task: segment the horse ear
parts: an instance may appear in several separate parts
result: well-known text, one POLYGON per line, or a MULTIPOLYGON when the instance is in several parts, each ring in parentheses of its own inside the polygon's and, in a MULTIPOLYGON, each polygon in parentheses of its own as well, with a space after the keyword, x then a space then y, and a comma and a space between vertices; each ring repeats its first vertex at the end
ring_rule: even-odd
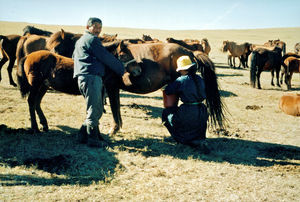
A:
POLYGON ((64 41, 65 35, 65 33, 63 29, 61 29, 61 37, 64 41))
POLYGON ((127 45, 124 40, 122 40, 119 45, 119 49, 122 50, 126 49, 127 47, 127 45))

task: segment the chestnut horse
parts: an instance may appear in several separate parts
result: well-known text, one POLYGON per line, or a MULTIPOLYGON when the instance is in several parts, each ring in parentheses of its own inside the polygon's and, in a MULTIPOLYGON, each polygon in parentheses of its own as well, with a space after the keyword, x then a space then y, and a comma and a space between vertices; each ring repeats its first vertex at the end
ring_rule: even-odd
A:
POLYGON ((291 82, 293 74, 294 73, 300 73, 300 59, 299 57, 295 57, 291 56, 292 57, 288 57, 284 60, 284 64, 285 82, 287 86, 287 89, 290 90, 291 88, 291 82))
POLYGON ((9 64, 7 68, 9 79, 10 86, 11 85, 16 87, 17 85, 13 80, 12 73, 12 69, 13 69, 16 58, 16 54, 17 44, 21 36, 19 35, 5 35, 7 36, 0 35, 0 51, 2 55, 2 58, 0 62, 0 83, 2 79, 1 72, 2 67, 9 59, 9 64))
POLYGON ((20 60, 25 56, 35 51, 42 50, 46 50, 46 44, 49 37, 40 35, 30 34, 29 35, 23 36, 19 39, 17 46, 16 53, 17 64, 19 64, 20 60))
POLYGON ((256 84, 256 78, 257 80, 257 88, 261 90, 260 79, 260 75, 262 71, 270 70, 271 72, 272 77, 271 81, 271 85, 274 86, 274 81, 273 83, 274 75, 274 71, 276 71, 277 86, 281 87, 280 86, 279 79, 279 74, 281 66, 281 59, 282 59, 281 55, 281 51, 282 51, 279 47, 275 47, 273 51, 261 48, 255 49, 252 53, 251 63, 250 74, 250 81, 253 88, 255 88, 256 84))
MULTIPOLYGON (((47 120, 40 106, 41 101, 47 90, 50 87, 55 90, 69 94, 76 95, 80 95, 78 87, 77 80, 73 78, 74 67, 74 63, 72 59, 67 57, 62 56, 51 52, 47 50, 40 50, 32 53, 21 59, 20 63, 18 67, 17 75, 18 81, 19 86, 22 97, 28 96, 28 101, 31 123, 31 130, 34 132, 39 132, 38 125, 37 125, 35 112, 38 114, 43 131, 48 131, 48 125, 47 120)), ((131 70, 133 71, 138 70, 138 74, 133 74, 132 77, 137 76, 141 73, 140 68, 135 61, 131 61, 134 58, 128 56, 125 58, 129 60, 122 60, 125 64, 126 70, 131 70), (130 61, 127 65, 126 63, 129 61, 130 61)), ((129 77, 131 72, 127 72, 123 79, 127 82, 126 85, 130 85, 130 79, 129 77)), ((116 44, 114 50, 118 44, 116 44)))
POLYGON ((283 112, 289 115, 296 116, 300 116, 300 94, 285 94, 280 98, 279 107, 283 112))
MULTIPOLYGON (((281 69, 280 84, 283 84, 283 76, 286 75, 287 66, 286 65, 284 62, 288 57, 293 57, 300 58, 300 55, 290 52, 286 54, 282 57, 281 66, 282 64, 281 69)), ((288 84, 285 76, 285 82, 288 86, 288 84)))

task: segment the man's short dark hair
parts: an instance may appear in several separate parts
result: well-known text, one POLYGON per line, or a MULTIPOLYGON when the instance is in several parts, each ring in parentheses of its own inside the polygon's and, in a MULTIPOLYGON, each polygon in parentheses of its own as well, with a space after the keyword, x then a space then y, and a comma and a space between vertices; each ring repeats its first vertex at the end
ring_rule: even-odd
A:
POLYGON ((95 23, 99 23, 102 24, 102 21, 100 19, 95 17, 92 17, 88 19, 87 26, 91 26, 95 23))

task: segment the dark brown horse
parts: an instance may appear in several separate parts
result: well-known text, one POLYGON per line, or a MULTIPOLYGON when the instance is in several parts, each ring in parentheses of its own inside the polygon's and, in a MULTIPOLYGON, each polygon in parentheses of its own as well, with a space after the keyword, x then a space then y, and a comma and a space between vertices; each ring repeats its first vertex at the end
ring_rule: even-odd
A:
POLYGON ((165 40, 169 43, 174 43, 184 47, 192 51, 199 51, 204 52, 204 48, 203 47, 200 43, 200 42, 195 41, 191 42, 186 42, 183 40, 179 40, 172 38, 168 38, 165 40))
POLYGON ((23 30, 23 36, 24 36, 28 34, 33 34, 38 35, 47 36, 49 37, 52 33, 52 32, 40 29, 33 26, 31 26, 27 25, 23 30))
MULTIPOLYGON (((28 102, 31 121, 31 128, 33 132, 39 132, 38 125, 37 125, 35 112, 38 114, 43 131, 47 131, 48 127, 47 120, 40 106, 41 101, 47 90, 50 87, 55 90, 69 94, 80 95, 78 87, 77 80, 73 78, 74 64, 73 59, 59 55, 46 50, 40 50, 32 53, 21 59, 17 73, 18 83, 22 97, 28 96, 28 102)), ((138 70, 138 73, 132 75, 128 71, 123 78, 125 82, 123 86, 131 85, 129 77, 139 76, 140 72, 140 68, 135 61, 126 64, 126 70, 133 71, 138 70)), ((120 60, 125 63, 133 59, 129 54, 125 59, 127 60, 120 60)), ((120 83, 120 78, 115 81, 120 83)), ((114 50, 118 44, 116 44, 114 50)))
POLYGON ((256 83, 256 78, 257 80, 257 88, 261 90, 260 79, 260 75, 262 71, 266 71, 270 69, 272 77, 271 81, 271 85, 274 86, 274 81, 273 83, 274 75, 274 71, 276 71, 277 86, 281 87, 280 86, 279 79, 279 74, 281 66, 281 59, 282 59, 281 55, 281 51, 282 51, 279 47, 275 47, 273 51, 261 48, 255 49, 252 53, 251 63, 250 74, 250 80, 251 84, 255 89, 256 83))
POLYGON ((0 81, 2 80, 1 71, 3 65, 9 60, 9 64, 7 69, 9 78, 10 85, 15 86, 16 88, 17 84, 13 81, 12 73, 12 69, 13 69, 16 58, 16 52, 17 44, 21 36, 19 35, 8 35, 6 36, 0 35, 0 51, 2 55, 2 58, 0 62, 0 81))
POLYGON ((153 43, 149 44, 132 44, 120 46, 118 49, 118 53, 132 54, 141 67, 141 75, 131 78, 132 86, 125 86, 121 83, 116 82, 112 79, 107 80, 105 84, 110 101, 115 123, 114 127, 112 128, 111 133, 116 133, 122 125, 122 121, 120 111, 120 107, 119 88, 133 93, 144 94, 156 91, 169 82, 173 81, 179 76, 176 70, 177 66, 176 62, 179 57, 183 55, 188 55, 198 65, 198 69, 204 79, 206 85, 207 103, 206 101, 210 115, 211 126, 216 126, 223 127, 224 116, 223 109, 223 104, 220 97, 217 79, 214 69, 214 63, 204 54, 200 54, 195 58, 193 52, 177 44, 171 43, 153 43))

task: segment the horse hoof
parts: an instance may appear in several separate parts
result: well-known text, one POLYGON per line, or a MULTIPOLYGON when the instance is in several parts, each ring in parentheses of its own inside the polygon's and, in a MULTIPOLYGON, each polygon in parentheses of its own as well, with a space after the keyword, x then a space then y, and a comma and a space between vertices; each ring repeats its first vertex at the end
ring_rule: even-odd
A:
POLYGON ((9 84, 15 87, 17 87, 17 84, 15 83, 11 83, 9 84))
POLYGON ((48 132, 49 130, 49 128, 47 127, 43 127, 42 130, 42 132, 48 132))
POLYGON ((118 127, 112 127, 109 131, 109 135, 114 135, 118 132, 120 128, 118 127))
POLYGON ((31 134, 37 134, 42 132, 40 130, 36 128, 37 129, 30 129, 28 132, 31 134))

